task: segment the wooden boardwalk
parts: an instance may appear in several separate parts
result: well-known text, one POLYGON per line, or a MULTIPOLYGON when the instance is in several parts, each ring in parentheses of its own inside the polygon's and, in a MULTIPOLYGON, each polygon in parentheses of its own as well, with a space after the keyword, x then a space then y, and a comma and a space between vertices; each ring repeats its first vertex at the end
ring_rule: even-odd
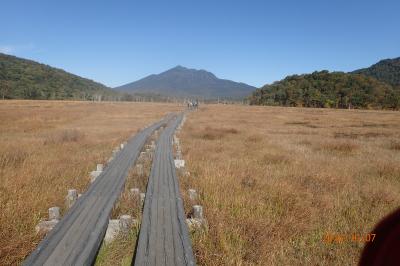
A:
POLYGON ((169 117, 143 130, 130 140, 124 149, 117 154, 116 156, 89 188, 78 200, 55 227, 44 239, 38 246, 36 250, 25 260, 24 265, 90 265, 94 262, 96 255, 105 233, 113 206, 121 193, 129 170, 138 157, 146 141, 154 131, 167 122, 172 117, 169 117))
POLYGON ((180 195, 178 181, 176 173, 172 151, 172 137, 176 128, 182 120, 182 113, 176 117, 177 118, 172 120, 161 134, 157 144, 147 188, 139 237, 135 260, 135 265, 195 265, 195 262, 187 227, 182 200, 180 195))

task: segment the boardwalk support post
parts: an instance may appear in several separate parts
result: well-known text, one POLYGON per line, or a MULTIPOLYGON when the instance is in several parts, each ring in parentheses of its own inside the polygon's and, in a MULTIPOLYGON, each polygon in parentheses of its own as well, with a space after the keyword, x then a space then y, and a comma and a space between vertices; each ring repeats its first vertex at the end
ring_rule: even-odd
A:
POLYGON ((145 193, 140 193, 140 200, 142 204, 143 204, 145 200, 145 195, 146 197, 145 193))
POLYGON ((130 228, 133 223, 133 220, 131 216, 129 215, 121 215, 119 220, 119 224, 121 233, 125 234, 129 233, 130 228))
POLYGON ((200 205, 194 205, 193 208, 193 217, 196 219, 203 219, 203 207, 200 205))
POLYGON ((197 194, 196 190, 192 189, 189 189, 188 192, 190 200, 194 201, 197 200, 198 195, 197 194))
POLYGON ((52 207, 48 209, 49 219, 50 220, 59 220, 60 218, 60 208, 55 206, 56 207, 52 207))
POLYGON ((91 172, 90 175, 91 178, 91 182, 94 182, 97 177, 102 173, 104 166, 103 168, 103 164, 97 164, 96 170, 91 172))
POLYGON ((140 198, 140 192, 139 188, 131 188, 130 191, 130 197, 134 200, 138 202, 139 202, 140 198))
POLYGON ((186 161, 182 160, 177 159, 179 160, 174 160, 175 167, 178 169, 186 167, 185 166, 185 162, 186 161))
POLYGON ((76 189, 70 189, 69 188, 68 193, 66 197, 66 206, 67 208, 71 208, 76 201, 78 197, 78 194, 76 189))
POLYGON ((137 164, 136 167, 136 172, 139 177, 143 176, 144 175, 143 166, 142 164, 137 164))

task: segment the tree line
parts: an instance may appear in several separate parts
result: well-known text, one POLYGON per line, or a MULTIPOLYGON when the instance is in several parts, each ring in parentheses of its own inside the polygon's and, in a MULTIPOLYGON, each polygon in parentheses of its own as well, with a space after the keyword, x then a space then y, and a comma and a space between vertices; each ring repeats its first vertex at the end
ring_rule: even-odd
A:
POLYGON ((339 72, 320 71, 309 74, 289 76, 282 80, 256 90, 249 98, 250 105, 271 105, 312 107, 336 108, 396 109, 400 109, 400 88, 389 85, 374 78, 359 74, 354 74, 339 72))

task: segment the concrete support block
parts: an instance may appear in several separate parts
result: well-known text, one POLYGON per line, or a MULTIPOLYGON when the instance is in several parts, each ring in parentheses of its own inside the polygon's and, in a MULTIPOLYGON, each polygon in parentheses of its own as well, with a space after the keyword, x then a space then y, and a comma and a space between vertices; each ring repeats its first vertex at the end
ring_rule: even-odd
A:
POLYGON ((131 188, 130 191, 130 195, 132 198, 132 199, 136 200, 140 200, 140 192, 139 188, 131 188))
POLYGON ((143 162, 147 160, 147 157, 146 152, 141 152, 138 159, 139 162, 143 162))
POLYGON ((175 166, 177 169, 184 168, 185 166, 185 162, 184 160, 178 159, 179 160, 174 160, 175 166))
POLYGON ((118 235, 119 234, 125 234, 129 233, 131 226, 137 226, 139 222, 135 219, 131 219, 133 218, 129 215, 123 215, 118 219, 110 219, 108 225, 104 239, 105 243, 108 244, 112 242, 118 235))
POLYGON ((112 152, 113 152, 113 155, 115 155, 120 151, 120 147, 118 146, 114 148, 112 152))
POLYGON ((120 230, 119 221, 119 219, 110 219, 108 225, 104 239, 104 240, 106 244, 110 243, 115 239, 118 234, 120 230))
POLYGON ((142 204, 144 203, 146 195, 144 194, 146 193, 140 193, 140 200, 142 204))
POLYGON ((54 220, 46 221, 41 221, 35 228, 36 233, 45 234, 46 234, 52 230, 59 221, 60 220, 52 219, 54 220))
POLYGON ((146 154, 147 158, 151 160, 153 155, 152 150, 150 149, 146 149, 146 154))
POLYGON ((197 219, 189 218, 191 219, 186 219, 187 227, 188 225, 189 232, 193 232, 199 230, 201 230, 203 227, 203 222, 201 220, 197 219))
POLYGON ((99 172, 103 171, 103 166, 104 168, 103 164, 97 164, 96 171, 101 171, 99 172))
POLYGON ((120 232, 124 234, 130 233, 129 232, 131 225, 132 227, 133 221, 133 220, 131 216, 129 215, 121 215, 119 220, 120 232))
POLYGON ((182 160, 182 153, 180 149, 177 149, 176 154, 176 159, 178 160, 182 160))
POLYGON ((203 207, 200 205, 194 205, 193 208, 193 218, 197 219, 201 219, 199 220, 203 219, 203 207))
POLYGON ((137 175, 141 177, 142 176, 144 175, 144 171, 143 166, 142 164, 138 164, 135 166, 137 175))
POLYGON ((52 207, 48 209, 49 219, 50 220, 59 220, 60 218, 60 208, 55 206, 56 207, 52 207))
POLYGON ((73 206, 73 205, 76 201, 78 197, 78 194, 76 189, 69 189, 66 197, 66 207, 69 208, 73 206))
POLYGON ((197 200, 198 196, 196 190, 192 189, 189 189, 188 192, 190 200, 194 201, 197 200))
POLYGON ((175 137, 174 138, 174 144, 178 146, 180 145, 180 143, 179 138, 175 137))
POLYGON ((192 232, 198 230, 208 230, 208 228, 207 221, 204 219, 203 214, 203 210, 202 206, 198 205, 194 205, 193 208, 193 213, 192 218, 186 220, 188 227, 191 233, 192 232))
POLYGON ((90 174, 91 182, 94 182, 97 177, 103 172, 101 171, 92 171, 90 174))

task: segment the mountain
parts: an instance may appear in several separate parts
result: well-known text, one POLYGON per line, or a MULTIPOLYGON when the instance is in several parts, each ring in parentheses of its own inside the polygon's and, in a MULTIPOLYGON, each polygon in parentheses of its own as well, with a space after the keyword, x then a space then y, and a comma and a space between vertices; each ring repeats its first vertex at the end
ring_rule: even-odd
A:
POLYGON ((400 57, 392 59, 387 59, 380 61, 377 63, 367 68, 361 69, 355 71, 351 73, 358 74, 362 74, 364 75, 373 77, 379 80, 387 83, 392 85, 393 86, 400 86, 400 57))
POLYGON ((80 99, 89 100, 95 98, 103 98, 112 97, 118 93, 101 84, 85 78, 83 78, 60 69, 55 68, 29 60, 24 59, 13 56, 0 53, 0 98, 19 99, 80 99))
POLYGON ((218 78, 213 74, 204 70, 189 69, 181 66, 177 66, 162 73, 155 75, 154 74, 134 82, 115 88, 115 90, 120 91, 134 93, 143 93, 158 94, 166 96, 191 97, 199 97, 207 99, 214 99, 218 97, 224 98, 237 99, 242 98, 248 95, 256 88, 246 84, 218 78))
POLYGON ((335 72, 321 71, 310 74, 288 76, 282 80, 256 90, 249 98, 251 104, 258 105, 272 105, 293 106, 316 107, 325 107, 344 108, 351 107, 355 108, 396 109, 400 109, 400 90, 395 88, 389 84, 379 81, 374 78, 359 74, 352 74, 341 72, 335 72))

